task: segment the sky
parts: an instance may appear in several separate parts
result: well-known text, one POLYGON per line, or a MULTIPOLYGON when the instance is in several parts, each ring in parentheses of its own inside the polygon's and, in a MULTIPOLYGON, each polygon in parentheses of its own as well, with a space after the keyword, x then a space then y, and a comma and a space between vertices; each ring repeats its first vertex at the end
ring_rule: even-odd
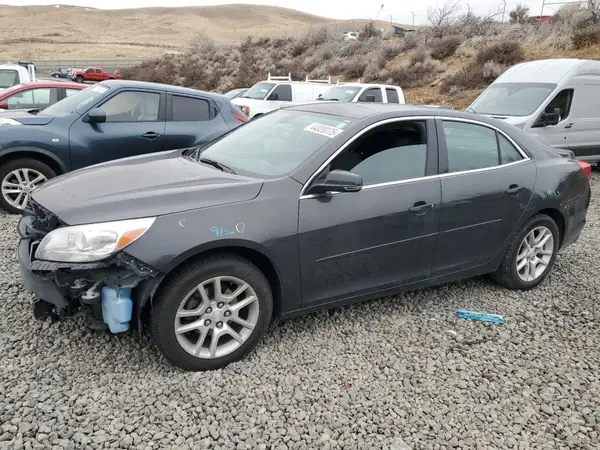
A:
MULTIPOLYGON (((338 19, 376 18, 397 23, 412 24, 414 14, 414 24, 422 24, 426 22, 428 6, 436 6, 436 0, 423 0, 416 2, 383 1, 383 8, 381 3, 377 1, 324 0, 252 0, 207 1, 197 0, 104 0, 100 2, 92 0, 0 0, 1 4, 20 5, 53 5, 57 3, 80 6, 87 6, 105 9, 115 9, 160 6, 204 6, 235 3, 258 4, 286 7, 322 16, 338 19), (404 8, 403 3, 409 5, 404 8)), ((466 13, 469 9, 476 14, 484 14, 492 10, 503 7, 503 0, 462 0, 462 11, 466 13)), ((532 15, 540 15, 543 0, 523 0, 522 3, 529 6, 532 15)), ((517 5, 520 1, 506 0, 506 14, 517 5)), ((545 6, 544 14, 557 10, 558 5, 545 6)), ((441 6, 444 0, 437 0, 441 6)), ((549 0, 554 3, 560 0, 549 0)))

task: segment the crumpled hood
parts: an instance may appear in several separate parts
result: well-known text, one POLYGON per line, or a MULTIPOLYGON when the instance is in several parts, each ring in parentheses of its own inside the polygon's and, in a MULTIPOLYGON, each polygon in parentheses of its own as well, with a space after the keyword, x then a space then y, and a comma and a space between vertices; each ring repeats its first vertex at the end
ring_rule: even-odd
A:
POLYGON ((229 174, 182 156, 182 149, 116 160, 92 166, 62 175, 45 183, 34 192, 32 199, 56 215, 67 224, 72 225, 162 215, 184 211, 250 200, 257 196, 264 180, 229 174))
POLYGON ((27 109, 23 110, 1 110, 0 117, 0 121, 3 119, 12 119, 17 121, 25 125, 45 125, 53 121, 55 117, 49 116, 29 114, 27 109))

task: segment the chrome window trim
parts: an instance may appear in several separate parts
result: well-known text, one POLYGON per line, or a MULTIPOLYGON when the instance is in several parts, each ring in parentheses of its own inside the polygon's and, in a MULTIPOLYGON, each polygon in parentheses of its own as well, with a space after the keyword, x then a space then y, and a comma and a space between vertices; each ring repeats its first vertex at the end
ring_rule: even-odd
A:
MULTIPOLYGON (((492 125, 481 122, 471 119, 459 118, 444 116, 436 116, 436 118, 445 121, 450 121, 470 123, 476 125, 483 126, 492 129, 500 134, 504 137, 516 148, 519 153, 523 158, 523 160, 527 160, 531 159, 521 148, 513 139, 504 132, 498 128, 492 125)), ((479 169, 473 169, 476 170, 481 170, 479 169)))
MULTIPOLYGON (((523 159, 511 163, 477 169, 446 173, 401 180, 364 186, 361 190, 365 190, 396 185, 416 182, 429 179, 448 177, 495 170, 512 166, 530 161, 531 159, 511 137, 501 130, 494 126, 471 119, 460 118, 445 116, 414 116, 407 117, 387 119, 380 121, 367 127, 355 135, 330 156, 311 176, 303 186, 300 195, 300 199, 306 199, 320 197, 322 196, 318 194, 312 194, 304 195, 305 191, 326 166, 342 152, 364 134, 379 126, 396 122, 409 121, 420 121, 434 119, 462 122, 487 127, 499 133, 507 139, 517 150, 523 159)), ((341 194, 341 192, 329 194, 334 195, 341 194)))

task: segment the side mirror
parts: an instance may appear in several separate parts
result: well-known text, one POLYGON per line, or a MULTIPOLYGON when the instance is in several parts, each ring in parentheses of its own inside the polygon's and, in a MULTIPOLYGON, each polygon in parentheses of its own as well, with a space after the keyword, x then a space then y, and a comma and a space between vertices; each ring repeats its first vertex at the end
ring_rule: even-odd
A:
POLYGON ((351 172, 343 170, 332 170, 327 174, 325 178, 314 183, 306 194, 325 194, 329 192, 357 192, 361 190, 363 186, 363 181, 361 176, 351 172))
POLYGON ((87 122, 90 123, 102 123, 106 122, 106 113, 100 108, 94 108, 88 113, 87 118, 87 122))
POLYGON ((278 97, 278 93, 273 93, 269 95, 268 100, 278 100, 279 96, 278 97))
POLYGON ((560 109, 558 108, 554 108, 553 112, 543 112, 538 120, 533 127, 544 127, 556 125, 560 122, 561 118, 560 109))
POLYGON ((4 101, 1 101, 0 104, 0 109, 4 109, 8 110, 9 108, 8 102, 4 101))

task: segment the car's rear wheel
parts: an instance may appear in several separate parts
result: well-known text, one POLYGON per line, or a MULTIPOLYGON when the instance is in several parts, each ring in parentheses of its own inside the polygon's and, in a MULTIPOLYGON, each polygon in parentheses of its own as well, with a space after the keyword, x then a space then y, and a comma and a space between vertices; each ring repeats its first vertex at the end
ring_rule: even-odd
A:
POLYGON ((35 159, 25 158, 9 161, 0 167, 0 207, 6 211, 13 214, 20 214, 25 208, 34 189, 47 180, 56 176, 56 173, 47 165, 35 159))
POLYGON ((493 275, 494 279, 499 283, 509 288, 525 290, 533 288, 543 281, 551 271, 557 255, 560 239, 560 233, 554 219, 544 214, 538 214, 530 219, 514 237, 499 268, 493 275))
POLYGON ((159 291, 152 305, 150 313, 150 329, 153 340, 163 355, 176 366, 185 370, 197 371, 218 369, 242 358, 254 348, 268 327, 272 312, 272 293, 268 282, 263 273, 254 265, 245 259, 235 255, 218 255, 199 259, 187 265, 168 281, 159 291))

